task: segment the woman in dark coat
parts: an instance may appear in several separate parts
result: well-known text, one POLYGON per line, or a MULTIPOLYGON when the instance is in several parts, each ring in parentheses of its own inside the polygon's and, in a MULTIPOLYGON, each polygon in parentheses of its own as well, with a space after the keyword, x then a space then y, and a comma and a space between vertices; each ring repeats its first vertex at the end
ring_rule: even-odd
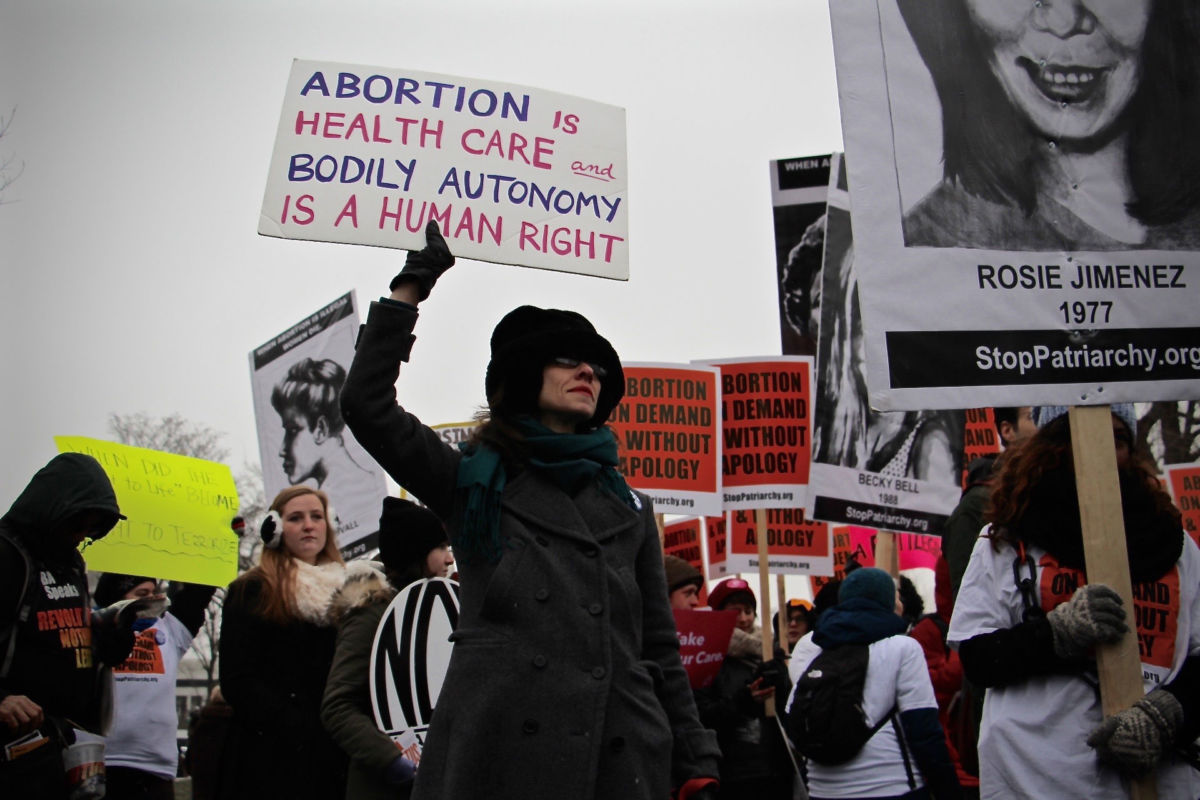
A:
POLYGON ((332 613, 338 625, 337 647, 327 682, 320 714, 325 728, 350 759, 346 795, 349 800, 405 800, 411 796, 414 763, 403 756, 392 738, 377 727, 370 696, 371 652, 380 623, 397 591, 419 580, 445 576, 448 562, 448 539, 443 526, 434 514, 412 502, 387 496, 384 500, 379 526, 379 557, 385 568, 384 574, 373 571, 347 583, 333 598, 332 613))
POLYGON ((621 364, 612 346, 578 313, 524 306, 508 314, 493 331, 486 382, 488 414, 474 440, 460 453, 396 403, 395 382, 412 346, 418 304, 453 260, 435 222, 428 223, 426 249, 410 255, 388 298, 372 304, 342 396, 343 414, 357 439, 391 476, 445 521, 458 559, 462 606, 452 657, 416 776, 414 798, 661 800, 678 788, 681 797, 704 797, 717 773, 718 752, 712 734, 701 727, 678 653, 678 641, 668 601, 659 539, 648 499, 630 490, 617 470, 616 441, 603 424, 625 391, 621 364))
POLYGON ((274 797, 340 800, 345 792, 346 758, 324 731, 318 713, 334 649, 335 631, 328 616, 331 598, 346 580, 346 572, 327 513, 328 501, 324 493, 302 485, 282 490, 270 506, 273 514, 263 526, 264 547, 260 564, 231 583, 224 602, 221 633, 220 688, 233 711, 232 742, 224 748, 223 782, 218 796, 226 800, 274 797))

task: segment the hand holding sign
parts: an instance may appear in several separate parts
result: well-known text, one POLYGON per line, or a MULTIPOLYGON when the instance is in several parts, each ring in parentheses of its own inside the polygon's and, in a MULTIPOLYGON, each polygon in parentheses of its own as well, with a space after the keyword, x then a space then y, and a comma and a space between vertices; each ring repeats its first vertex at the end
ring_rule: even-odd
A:
POLYGON ((435 282, 447 270, 454 265, 455 261, 436 221, 431 219, 425 227, 426 247, 419 251, 409 251, 404 268, 390 282, 389 289, 394 292, 406 283, 414 283, 420 301, 428 297, 435 282))

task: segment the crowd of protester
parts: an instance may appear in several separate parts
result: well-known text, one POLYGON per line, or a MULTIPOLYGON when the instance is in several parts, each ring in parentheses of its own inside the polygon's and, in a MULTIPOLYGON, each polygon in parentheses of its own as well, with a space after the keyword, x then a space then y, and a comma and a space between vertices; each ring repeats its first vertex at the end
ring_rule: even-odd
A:
MULTIPOLYGON (((754 588, 734 576, 709 587, 697 567, 663 552, 649 499, 625 485, 605 422, 624 392, 620 358, 587 319, 574 312, 523 306, 503 318, 492 333, 482 424, 464 449, 453 448, 397 403, 395 383, 413 345, 419 305, 454 259, 433 222, 425 250, 414 252, 367 317, 341 401, 346 423, 380 466, 424 504, 387 498, 380 519, 378 561, 342 561, 326 493, 301 484, 278 493, 262 526, 260 562, 227 587, 221 621, 219 687, 196 722, 188 763, 201 798, 508 798, 657 800, 1020 797, 1122 797, 1129 778, 1153 774, 1163 797, 1197 797, 1200 775, 1186 749, 1200 732, 1200 554, 1155 476, 1131 452, 1134 420, 1115 406, 1112 423, 1135 606, 1129 610, 1109 586, 1087 583, 1069 425, 1063 409, 995 409, 1004 453, 970 466, 961 505, 948 519, 929 612, 909 577, 853 564, 812 599, 788 601, 765 647, 754 588), (389 603, 406 585, 448 576, 453 565, 461 588, 452 655, 418 760, 379 729, 372 713, 372 647, 389 603), (731 618, 731 640, 712 682, 693 688, 681 661, 674 614, 705 607, 731 618), (1095 650, 1138 628, 1146 693, 1131 708, 1106 716, 1099 705, 1095 650), (824 698, 837 698, 831 719, 852 707, 856 724, 814 742, 826 720, 812 716, 824 698)), ((90 593, 78 544, 105 536, 122 518, 108 477, 90 456, 64 453, 38 472, 0 521, 0 791, 3 797, 98 798, 97 777, 64 769, 66 753, 90 741, 105 742, 109 798, 169 798, 176 773, 174 683, 180 660, 200 625, 214 587, 176 586, 167 594, 154 576, 104 574, 90 593)))

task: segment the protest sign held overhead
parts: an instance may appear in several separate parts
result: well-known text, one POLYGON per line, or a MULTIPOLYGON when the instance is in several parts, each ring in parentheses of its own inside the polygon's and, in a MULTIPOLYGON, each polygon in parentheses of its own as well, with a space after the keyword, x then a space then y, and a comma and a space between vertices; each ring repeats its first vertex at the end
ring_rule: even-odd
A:
POLYGON ((1184 530, 1200 545, 1200 464, 1189 464, 1185 465, 1167 465, 1167 482, 1177 507, 1181 511, 1184 530))
POLYGON ((101 463, 113 486, 121 513, 126 516, 107 535, 88 546, 85 554, 89 569, 127 574, 150 575, 164 579, 224 587, 237 576, 238 540, 230 526, 239 506, 232 474, 226 465, 200 459, 82 437, 59 436, 54 439, 59 452, 76 452, 91 455, 101 463))
POLYGON ((709 580, 716 580, 726 576, 729 572, 726 565, 727 555, 727 538, 728 514, 719 516, 705 517, 704 522, 708 569, 706 575, 709 580))
MULTIPOLYGON (((807 574, 826 575, 833 573, 834 565, 830 526, 826 523, 808 520, 801 508, 767 509, 767 567, 770 572, 780 574, 807 574)), ((726 567, 727 571, 737 573, 758 570, 760 562, 755 515, 749 511, 735 510, 729 513, 726 567)))
POLYGON ((374 548, 381 506, 387 490, 384 474, 351 434, 340 414, 340 398, 347 368, 352 361, 359 320, 353 291, 340 297, 250 352, 249 359, 265 495, 269 499, 290 485, 305 484, 326 492, 335 513, 338 543, 344 557, 351 558, 374 548))
POLYGON ((805 356, 724 359, 701 362, 718 366, 721 374, 722 467, 723 503, 725 509, 786 508, 803 507, 807 498, 810 452, 812 358, 805 356))
POLYGON ((770 162, 771 191, 778 285, 782 353, 786 355, 816 355, 819 307, 820 274, 824 245, 826 198, 832 154, 775 160, 770 162))
POLYGON ((826 220, 824 263, 821 272, 821 319, 819 327, 817 393, 809 506, 810 517, 835 523, 920 533, 936 533, 957 503, 961 492, 964 413, 956 411, 881 412, 870 405, 866 390, 863 355, 864 323, 860 313, 856 250, 852 236, 843 158, 838 154, 832 161, 826 220))
POLYGON ((662 364, 622 364, 626 386, 625 395, 610 417, 609 424, 617 435, 621 470, 629 485, 648 494, 658 513, 679 513, 718 514, 722 510, 720 457, 721 449, 719 402, 720 396, 719 371, 714 367, 662 364))
POLYGON ((1200 146, 1193 135, 1197 101, 1191 54, 1197 44, 1194 31, 1137 3, 1115 4, 1098 23, 1090 10, 1081 11, 1104 42, 1112 25, 1129 37, 1103 67, 1073 42, 1038 30, 1033 8, 996 21, 956 4, 918 0, 869 0, 830 4, 839 91, 853 205, 872 406, 885 410, 1031 404, 1077 405, 1200 397, 1200 325, 1195 298, 1200 286, 1200 146), (1010 50, 1017 40, 1030 43, 1016 58, 1010 50))
POLYGON ((262 235, 421 250, 426 222, 436 218, 453 252, 459 257, 628 280, 628 212, 624 109, 555 92, 493 81, 382 67, 295 60, 289 76, 258 229, 262 235))

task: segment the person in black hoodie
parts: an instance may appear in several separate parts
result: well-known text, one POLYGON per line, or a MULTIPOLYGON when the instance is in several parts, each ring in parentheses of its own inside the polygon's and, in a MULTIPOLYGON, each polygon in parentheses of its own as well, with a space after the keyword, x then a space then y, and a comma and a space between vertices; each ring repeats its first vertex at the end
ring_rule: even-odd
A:
POLYGON ((1069 421, 1064 407, 1041 415, 1041 429, 1005 461, 993 487, 989 531, 976 544, 953 612, 948 639, 957 645, 968 679, 988 688, 978 746, 982 798, 1018 796, 1115 798, 1128 796, 1122 777, 1154 773, 1162 797, 1200 797, 1200 775, 1174 752, 1200 733, 1200 550, 1182 530, 1179 514, 1151 471, 1132 459, 1132 410, 1113 406, 1112 425, 1134 603, 1131 614, 1111 587, 1087 582, 1069 421), (1145 695, 1130 708, 1105 718, 1098 695, 1094 646, 1119 640, 1131 625, 1136 625, 1145 695))
POLYGON ((0 745, 0 797, 67 798, 67 785, 63 774, 62 750, 74 741, 74 728, 101 734, 106 723, 100 666, 119 664, 128 657, 134 642, 132 623, 139 609, 136 603, 108 613, 92 614, 84 562, 77 547, 87 539, 102 539, 123 517, 120 513, 113 488, 101 465, 89 455, 63 452, 37 472, 0 521, 0 745))

